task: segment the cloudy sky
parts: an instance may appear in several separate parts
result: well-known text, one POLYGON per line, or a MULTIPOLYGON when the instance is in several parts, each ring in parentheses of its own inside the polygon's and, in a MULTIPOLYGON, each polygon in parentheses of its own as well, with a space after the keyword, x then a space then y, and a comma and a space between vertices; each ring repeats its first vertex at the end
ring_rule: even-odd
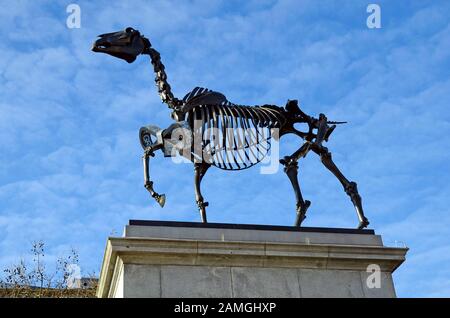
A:
MULTIPOLYGON (((449 1, 407 1, 276 1, 272 0, 228 1, 72 1, 81 7, 81 29, 68 29, 66 8, 71 1, 1 1, 0 23, 0 264, 2 268, 27 255, 32 240, 45 240, 47 247, 47 261, 51 263, 73 247, 79 251, 83 273, 99 271, 106 239, 110 235, 119 235, 129 219, 200 221, 194 197, 192 165, 176 165, 160 156, 152 160, 152 176, 158 191, 167 194, 167 205, 162 209, 150 198, 143 186, 138 130, 142 125, 155 124, 166 128, 170 123, 170 112, 157 95, 149 59, 141 56, 133 65, 106 55, 91 53, 90 48, 97 35, 132 26, 144 33, 161 53, 175 95, 181 97, 195 86, 202 86, 222 92, 234 103, 284 105, 287 99, 298 99, 303 110, 314 117, 323 111, 331 120, 345 120, 350 123, 337 127, 328 144, 336 162, 349 179, 357 181, 370 224, 388 245, 405 244, 410 248, 407 261, 396 271, 394 276, 398 296, 450 296, 450 184, 449 153, 450 141, 450 38, 449 1), (367 29, 367 4, 376 2, 381 8, 382 29, 367 29)), ((242 172, 226 172, 210 168, 204 180, 204 196, 209 203, 208 216, 211 222, 247 223, 291 225, 295 217, 295 202, 290 183, 281 169, 277 174, 261 175, 258 168, 242 172)), ((300 162, 300 180, 304 197, 312 201, 304 226, 356 227, 357 219, 351 203, 338 182, 312 153, 300 162)), ((281 143, 281 155, 289 154, 298 148, 301 141, 288 136, 281 143)))

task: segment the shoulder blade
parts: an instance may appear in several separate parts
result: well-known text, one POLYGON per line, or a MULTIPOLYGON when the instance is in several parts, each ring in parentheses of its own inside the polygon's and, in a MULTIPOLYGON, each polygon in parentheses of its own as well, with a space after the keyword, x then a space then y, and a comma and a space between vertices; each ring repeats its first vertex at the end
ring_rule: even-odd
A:
POLYGON ((222 94, 218 92, 213 91, 206 88, 196 87, 183 98, 185 105, 191 106, 213 104, 221 104, 227 101, 226 97, 222 94))

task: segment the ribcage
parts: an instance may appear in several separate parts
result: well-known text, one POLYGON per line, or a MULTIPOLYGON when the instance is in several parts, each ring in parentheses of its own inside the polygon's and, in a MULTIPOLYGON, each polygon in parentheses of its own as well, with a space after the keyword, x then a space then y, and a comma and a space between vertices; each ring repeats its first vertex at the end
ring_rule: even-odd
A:
MULTIPOLYGON (((233 104, 224 100, 221 104, 197 105, 190 110, 186 119, 194 134, 195 138, 200 138, 195 136, 201 136, 201 150, 202 158, 197 158, 221 169, 228 170, 239 170, 248 168, 262 161, 269 152, 271 145, 273 129, 279 128, 285 123, 285 119, 282 109, 276 106, 243 106, 233 104)), ((199 143, 200 140, 194 140, 194 145, 199 143)), ((193 151, 193 154, 198 156, 198 152, 193 151)))

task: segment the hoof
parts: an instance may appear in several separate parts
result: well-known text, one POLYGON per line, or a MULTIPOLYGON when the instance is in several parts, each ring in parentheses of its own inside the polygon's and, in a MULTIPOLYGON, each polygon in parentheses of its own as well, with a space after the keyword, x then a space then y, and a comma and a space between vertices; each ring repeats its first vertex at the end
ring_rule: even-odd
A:
POLYGON ((306 219, 306 215, 297 214, 297 218, 295 224, 296 227, 301 227, 302 222, 306 219))
POLYGON ((363 229, 367 227, 370 223, 366 218, 364 220, 360 222, 357 229, 363 229))
POLYGON ((166 197, 165 194, 161 194, 163 195, 160 195, 156 198, 155 198, 157 202, 158 202, 161 207, 164 207, 166 201, 166 197))
POLYGON ((300 227, 302 222, 303 222, 306 217, 306 213, 311 204, 312 203, 308 200, 305 200, 304 204, 300 206, 297 206, 297 216, 295 224, 295 226, 300 227))

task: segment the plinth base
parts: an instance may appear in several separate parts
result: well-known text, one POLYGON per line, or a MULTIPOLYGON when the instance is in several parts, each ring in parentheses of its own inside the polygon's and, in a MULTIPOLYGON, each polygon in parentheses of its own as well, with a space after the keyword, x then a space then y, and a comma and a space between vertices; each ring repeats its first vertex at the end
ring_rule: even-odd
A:
POLYGON ((107 244, 97 293, 98 297, 257 297, 396 297, 391 273, 405 260, 407 248, 384 247, 381 238, 371 230, 363 230, 274 226, 152 221, 130 221, 130 225, 126 226, 123 237, 109 237, 107 244))

